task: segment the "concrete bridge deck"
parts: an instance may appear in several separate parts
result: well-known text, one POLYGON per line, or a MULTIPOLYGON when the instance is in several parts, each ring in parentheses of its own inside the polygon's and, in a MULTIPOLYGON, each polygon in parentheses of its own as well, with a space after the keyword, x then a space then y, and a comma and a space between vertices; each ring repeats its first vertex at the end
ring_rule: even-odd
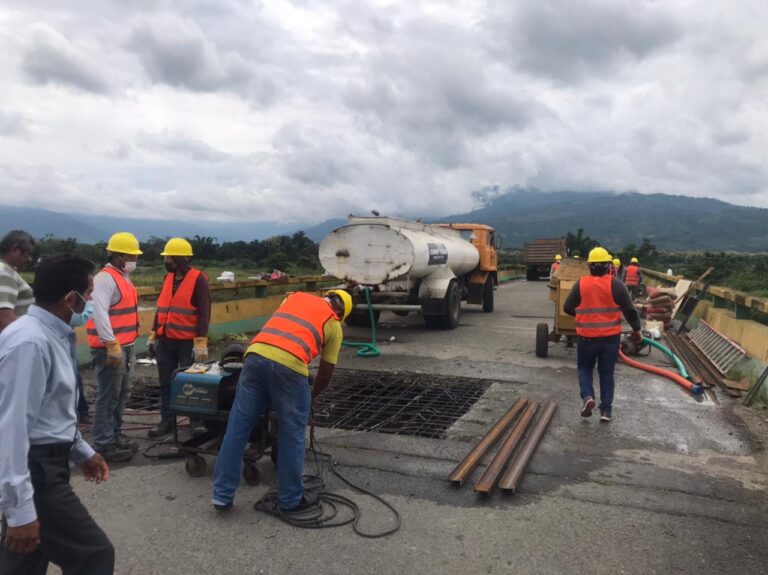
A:
MULTIPOLYGON (((533 353, 536 322, 551 321, 553 310, 544 283, 511 282, 496 290, 496 312, 487 315, 472 306, 465 308, 459 329, 448 332, 427 331, 418 317, 403 318, 384 312, 379 334, 383 354, 375 359, 357 358, 349 348, 342 353, 340 368, 371 370, 402 370, 491 380, 492 385, 473 409, 450 429, 447 440, 336 430, 318 430, 321 446, 335 456, 347 476, 390 500, 402 513, 401 531, 382 540, 362 540, 348 528, 314 531, 298 530, 253 511, 251 506, 276 480, 269 461, 260 464, 265 476, 262 487, 241 486, 234 510, 223 516, 210 507, 211 477, 188 478, 179 460, 158 463, 139 457, 133 464, 116 466, 108 483, 95 487, 74 476, 75 488, 117 547, 118 574, 234 573, 447 573, 593 573, 597 574, 708 573, 764 574, 768 565, 768 466, 763 440, 768 435, 768 418, 729 399, 693 399, 671 382, 619 365, 613 423, 580 418, 574 349, 554 344, 547 359, 537 359, 533 353), (477 498, 468 484, 458 491, 444 481, 452 468, 518 396, 557 400, 560 407, 515 497, 477 498)), ((364 527, 372 530, 387 523, 380 508, 334 481, 331 488, 361 501, 364 527)), ((348 328, 344 335, 360 341, 368 336, 366 330, 348 328)))

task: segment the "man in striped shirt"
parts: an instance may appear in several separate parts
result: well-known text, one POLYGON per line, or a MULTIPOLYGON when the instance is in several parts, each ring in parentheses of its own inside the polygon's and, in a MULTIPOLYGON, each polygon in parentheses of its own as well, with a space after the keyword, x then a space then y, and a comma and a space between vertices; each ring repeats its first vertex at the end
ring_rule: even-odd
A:
POLYGON ((33 290, 20 275, 18 272, 24 270, 32 260, 32 255, 35 245, 35 239, 29 234, 21 230, 12 230, 0 242, 0 333, 11 323, 26 312, 30 304, 34 303, 33 290))

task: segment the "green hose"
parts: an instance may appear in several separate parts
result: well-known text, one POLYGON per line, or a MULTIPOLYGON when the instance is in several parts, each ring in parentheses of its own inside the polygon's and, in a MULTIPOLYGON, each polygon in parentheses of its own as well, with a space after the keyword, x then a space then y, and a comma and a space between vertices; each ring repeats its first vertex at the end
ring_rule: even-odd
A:
POLYGON ((376 335, 377 333, 373 310, 370 297, 370 289, 366 287, 364 290, 368 307, 369 316, 371 324, 371 343, 344 341, 343 340, 342 345, 349 347, 359 348, 356 355, 360 357, 376 357, 380 355, 380 351, 376 344, 376 335))
POLYGON ((666 355, 673 361, 681 376, 691 381, 692 380, 680 358, 676 355, 667 347, 650 338, 643 337, 643 341, 647 344, 659 350, 666 355))

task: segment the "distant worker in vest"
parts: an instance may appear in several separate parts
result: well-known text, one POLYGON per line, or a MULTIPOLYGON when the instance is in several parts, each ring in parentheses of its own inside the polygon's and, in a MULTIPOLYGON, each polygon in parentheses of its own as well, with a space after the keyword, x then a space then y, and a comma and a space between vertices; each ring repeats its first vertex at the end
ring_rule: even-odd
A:
POLYGON ((611 256, 603 247, 596 247, 590 251, 588 258, 590 274, 577 280, 563 304, 564 312, 576 317, 577 345, 577 362, 580 396, 583 402, 581 416, 590 417, 596 405, 593 384, 593 371, 597 363, 600 385, 600 422, 611 421, 614 390, 614 371, 619 352, 622 313, 633 329, 632 338, 637 344, 642 340, 640 319, 625 285, 619 279, 610 276, 611 256))
POLYGON ((214 475, 213 506, 221 512, 232 506, 240 478, 243 453, 253 429, 265 416, 270 405, 276 413, 279 445, 277 467, 279 513, 286 515, 304 513, 313 509, 319 502, 305 494, 302 479, 304 467, 305 435, 312 403, 329 386, 343 338, 341 323, 346 319, 353 307, 351 296, 345 290, 329 290, 323 297, 299 291, 288 296, 255 337, 247 351, 225 435, 217 460, 214 475), (321 360, 311 389, 308 381, 310 362, 320 354, 321 360))
POLYGON ((627 265, 624 271, 623 280, 629 291, 629 292, 633 299, 637 298, 639 291, 639 286, 642 282, 643 276, 638 264, 638 260, 637 257, 632 257, 630 264, 627 265))
POLYGON ((31 235, 21 230, 13 230, 6 234, 0 242, 0 332, 27 311, 28 307, 34 302, 33 290, 21 276, 19 272, 24 271, 32 261, 35 241, 31 235))
POLYGON ((97 378, 98 386, 94 407, 93 424, 93 439, 96 450, 109 462, 122 462, 130 460, 138 447, 138 443, 130 439, 122 433, 123 412, 131 391, 133 370, 135 363, 134 343, 138 335, 138 294, 129 276, 136 268, 138 256, 142 254, 137 237, 125 231, 113 234, 107 245, 108 262, 94 278, 93 301, 93 315, 86 325, 87 334, 97 378))
MULTIPOLYGON (((150 438, 162 437, 172 432, 172 416, 170 407, 172 375, 176 369, 189 367, 193 363, 205 363, 208 359, 208 331, 210 322, 211 300, 208 278, 204 273, 190 266, 190 259, 193 255, 192 245, 184 238, 170 238, 161 254, 165 259, 164 264, 167 271, 158 300, 153 326, 148 339, 148 348, 150 355, 156 358, 159 378, 161 405, 161 421, 154 429, 147 431, 150 438)), ((198 422, 193 422, 194 429, 198 422)))
POLYGON ((560 265, 562 258, 563 257, 559 254, 558 253, 555 257, 555 262, 552 264, 550 272, 550 277, 553 277, 555 272, 556 272, 560 265))
POLYGON ((613 264, 613 268, 615 271, 615 276, 623 281, 623 268, 620 259, 616 258, 614 258, 612 264, 613 264))

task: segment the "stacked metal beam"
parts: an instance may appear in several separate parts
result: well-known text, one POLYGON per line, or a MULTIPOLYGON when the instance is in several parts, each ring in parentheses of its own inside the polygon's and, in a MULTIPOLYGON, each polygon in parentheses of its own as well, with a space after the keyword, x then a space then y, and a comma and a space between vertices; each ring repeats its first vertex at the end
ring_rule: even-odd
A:
POLYGON ((457 466, 448 478, 453 484, 462 485, 469 478, 484 456, 510 425, 511 429, 490 463, 474 486, 476 492, 488 496, 498 484, 502 490, 515 492, 523 475, 524 470, 533 454, 556 410, 557 406, 555 402, 548 402, 542 409, 539 403, 520 397, 496 423, 457 466))

